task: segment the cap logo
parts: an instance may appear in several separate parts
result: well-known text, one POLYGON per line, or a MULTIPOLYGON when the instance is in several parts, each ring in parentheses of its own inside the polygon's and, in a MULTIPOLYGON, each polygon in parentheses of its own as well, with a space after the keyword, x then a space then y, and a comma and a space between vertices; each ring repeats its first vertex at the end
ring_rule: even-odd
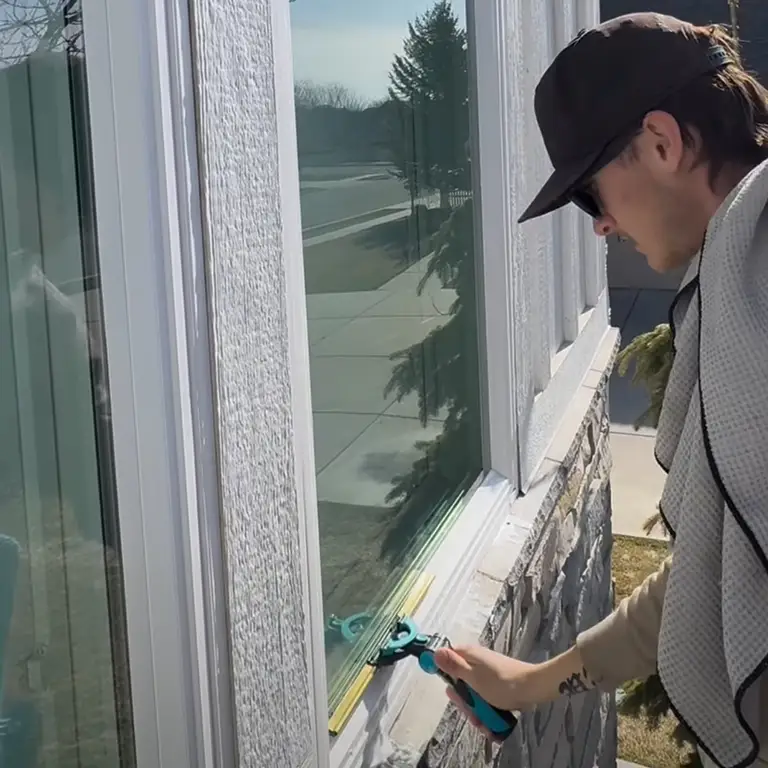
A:
POLYGON ((707 56, 709 62, 713 69, 716 69, 730 62, 729 56, 724 48, 718 44, 710 47, 707 56))

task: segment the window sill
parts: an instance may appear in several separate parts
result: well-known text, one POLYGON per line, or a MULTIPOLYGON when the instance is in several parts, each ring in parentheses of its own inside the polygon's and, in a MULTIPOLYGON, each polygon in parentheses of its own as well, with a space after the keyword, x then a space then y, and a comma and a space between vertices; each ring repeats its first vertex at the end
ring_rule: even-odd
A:
POLYGON ((543 391, 537 393, 527 417, 527 428, 521 442, 520 458, 521 474, 521 490, 526 493, 538 474, 538 469, 545 457, 561 423, 566 416, 574 389, 573 382, 583 380, 595 366, 606 343, 610 346, 608 339, 613 338, 613 332, 608 324, 608 292, 605 288, 596 305, 583 313, 580 319, 581 332, 576 340, 570 343, 558 352, 553 361, 552 377, 543 391))
POLYGON ((576 339, 564 342, 560 348, 552 358, 550 370, 550 379, 554 377, 559 369, 567 359, 576 342, 586 328, 589 321, 595 313, 595 307, 588 307, 579 314, 578 321, 578 334, 576 339))
MULTIPOLYGON (((492 470, 468 500, 462 513, 427 566, 424 571, 434 576, 433 585, 413 618, 424 631, 435 631, 446 624, 452 613, 456 594, 461 593, 492 543, 495 534, 509 513, 511 501, 516 497, 516 490, 512 483, 492 470)), ((407 662, 376 674, 352 716, 340 734, 332 739, 330 764, 335 768, 350 768, 361 765, 376 765, 385 756, 386 744, 383 734, 393 721, 398 709, 397 702, 402 702, 407 689, 415 678, 413 666, 407 662)))
MULTIPOLYGON (((569 403, 544 460, 527 494, 519 496, 511 482, 492 471, 468 501, 465 510, 426 569, 436 577, 432 588, 414 617, 420 627, 426 632, 445 631, 454 643, 491 642, 498 629, 504 604, 508 601, 508 583, 514 582, 530 560, 537 541, 563 489, 566 472, 579 448, 588 415, 607 385, 617 346, 617 332, 607 332, 573 399, 569 403)), ((334 768, 351 768, 359 766, 416 766, 423 748, 436 732, 447 708, 443 682, 424 675, 415 664, 407 661, 394 668, 377 673, 346 727, 331 743, 330 765, 334 768)))

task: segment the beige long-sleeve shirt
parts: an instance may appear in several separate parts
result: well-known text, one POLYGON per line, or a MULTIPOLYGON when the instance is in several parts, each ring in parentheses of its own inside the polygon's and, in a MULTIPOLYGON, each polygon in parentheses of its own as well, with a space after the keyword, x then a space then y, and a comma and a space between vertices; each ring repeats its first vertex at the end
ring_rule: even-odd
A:
MULTIPOLYGON (((577 643, 584 665, 592 677, 601 681, 600 685, 606 689, 615 688, 630 680, 645 678, 656 673, 658 644, 665 590, 673 556, 669 556, 658 571, 650 576, 604 620, 578 636, 577 643)), ((761 682, 760 695, 761 699, 760 754, 755 765, 768 766, 768 679, 764 676, 761 682)))

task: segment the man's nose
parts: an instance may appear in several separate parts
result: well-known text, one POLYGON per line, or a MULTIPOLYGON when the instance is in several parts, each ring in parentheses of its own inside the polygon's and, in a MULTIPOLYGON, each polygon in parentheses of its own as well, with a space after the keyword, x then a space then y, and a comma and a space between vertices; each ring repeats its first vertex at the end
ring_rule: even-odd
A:
POLYGON ((604 238, 616 233, 617 229, 614 221, 608 216, 601 216, 593 220, 593 227, 595 234, 599 237, 604 237, 604 238))

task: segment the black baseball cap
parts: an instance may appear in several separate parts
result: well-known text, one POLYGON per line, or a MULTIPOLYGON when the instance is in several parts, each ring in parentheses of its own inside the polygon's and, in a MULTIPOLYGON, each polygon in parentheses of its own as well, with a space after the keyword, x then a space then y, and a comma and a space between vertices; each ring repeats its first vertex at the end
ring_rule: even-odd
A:
POLYGON ((617 156, 628 144, 644 115, 656 108, 668 96, 702 75, 728 64, 730 60, 726 50, 696 36, 692 24, 667 15, 655 13, 635 13, 617 17, 588 30, 582 30, 558 55, 543 75, 535 91, 534 105, 537 121, 554 170, 547 182, 520 218, 520 223, 553 211, 572 201, 595 216, 580 194, 581 188, 588 179, 617 156))

